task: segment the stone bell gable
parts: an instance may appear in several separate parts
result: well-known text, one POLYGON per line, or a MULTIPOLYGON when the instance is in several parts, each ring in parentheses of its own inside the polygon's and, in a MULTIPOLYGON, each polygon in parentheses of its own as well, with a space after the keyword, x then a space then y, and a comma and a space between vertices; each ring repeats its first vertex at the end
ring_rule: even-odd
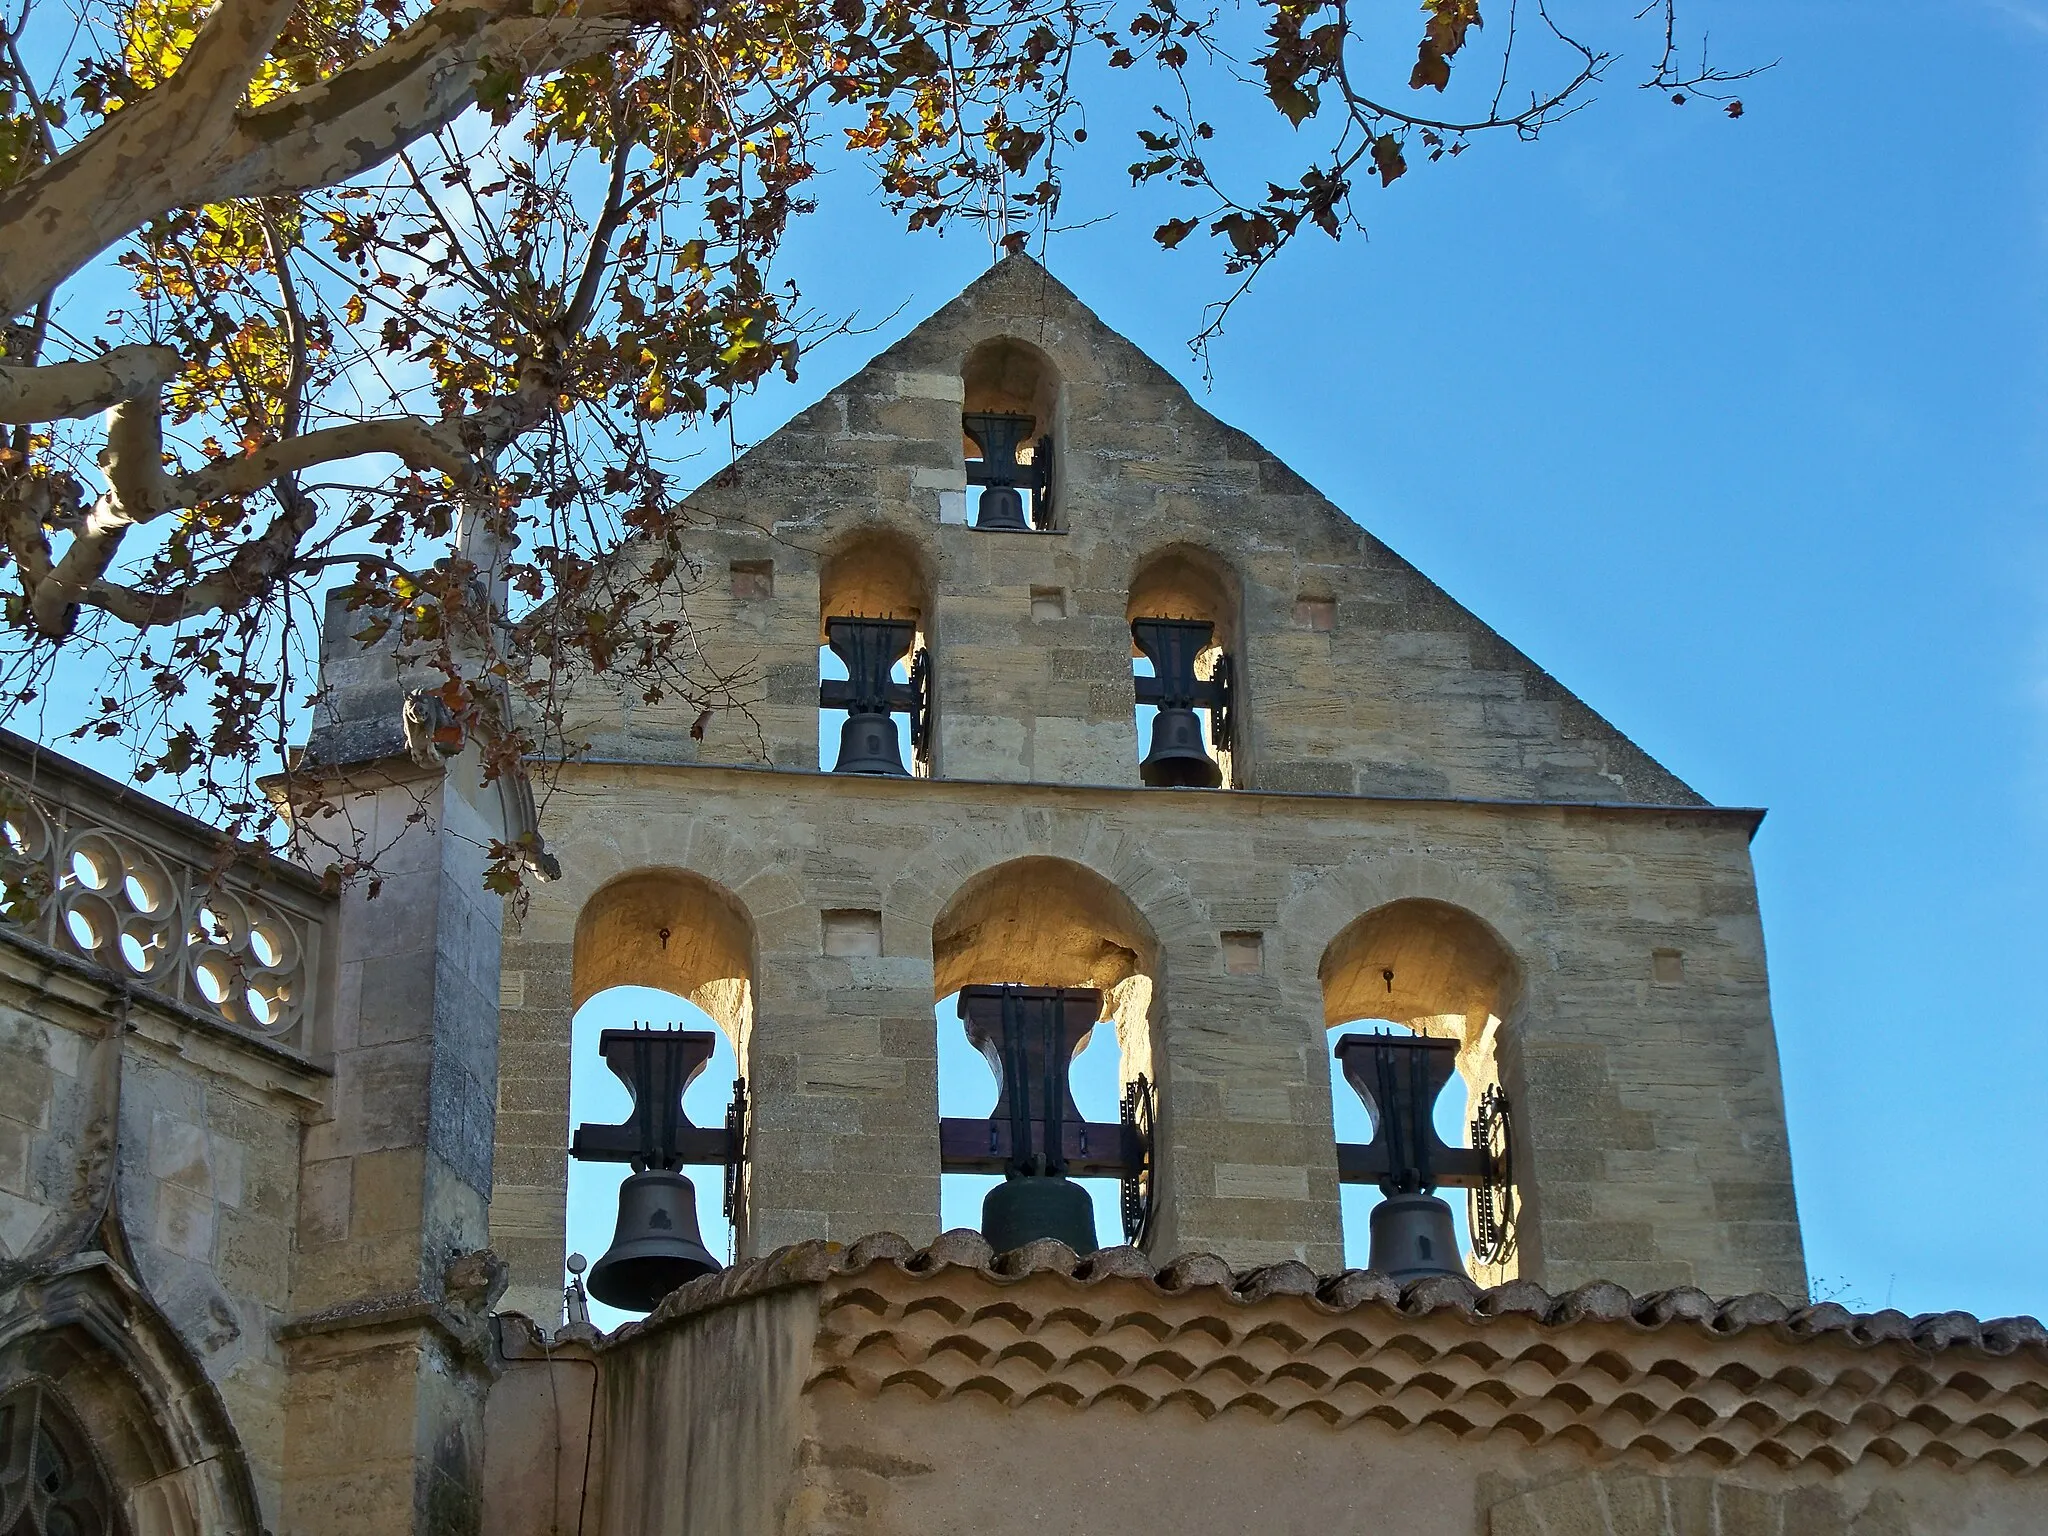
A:
POLYGON ((714 672, 741 679, 738 708, 716 710, 700 743, 689 734, 697 708, 629 703, 592 686, 570 725, 598 756, 810 768, 816 763, 817 655, 822 619, 842 613, 915 619, 931 658, 937 722, 927 767, 934 777, 1123 785, 1138 783, 1129 620, 1144 613, 1208 619, 1236 667, 1238 730, 1227 769, 1232 787, 1285 792, 1697 805, 1698 795, 1254 441, 1213 417, 1164 369, 1104 323, 1035 261, 1007 259, 688 499, 699 528, 684 551, 701 564, 687 616, 714 672), (961 415, 985 410, 1032 416, 1034 440, 1049 439, 1051 532, 994 534, 978 528, 961 415))
POLYGON ((1341 1182, 1329 1074, 1333 1028, 1381 1019, 1452 1041, 1471 1101, 1496 1088, 1514 1108, 1517 1257, 1485 1278, 1801 1294, 1805 1283, 1749 843, 1758 812, 1710 806, 1240 432, 1226 427, 1031 260, 1011 257, 692 496, 681 553, 695 585, 680 601, 705 673, 741 680, 736 708, 630 699, 594 680, 574 694, 568 736, 589 750, 562 768, 541 821, 563 878, 529 891, 505 947, 490 1244, 511 1266, 510 1308, 554 1316, 562 1284, 571 1029, 576 1009, 614 985, 653 986, 701 1005, 731 1040, 749 1100, 735 1219, 740 1254, 895 1230, 920 1243, 936 1236, 943 1146, 933 1005, 972 985, 1092 989, 1117 1036, 1122 1082, 1157 1094, 1150 1255, 1211 1251, 1240 1266, 1294 1260, 1328 1271, 1342 1255, 1341 1182), (1197 626, 1184 684, 1210 690, 1193 751, 1214 790, 1177 793, 1142 763, 1134 623, 1197 626), (864 688, 881 701, 851 773, 819 758, 835 709, 864 688), (842 685, 821 666, 820 642, 848 619, 885 663, 842 685), (895 764, 897 724, 923 702, 925 727, 895 764))

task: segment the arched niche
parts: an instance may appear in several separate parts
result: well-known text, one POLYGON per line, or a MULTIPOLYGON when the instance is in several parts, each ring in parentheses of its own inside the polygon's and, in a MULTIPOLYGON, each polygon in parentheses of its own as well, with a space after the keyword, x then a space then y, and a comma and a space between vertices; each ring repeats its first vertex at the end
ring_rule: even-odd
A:
MULTIPOLYGON (((572 954, 569 1072, 570 1123, 621 1124, 632 1110, 632 1098, 599 1053, 603 1030, 639 1027, 702 1029, 704 1022, 672 999, 681 999, 709 1018, 724 1039, 685 1097, 686 1108, 698 1126, 716 1126, 731 1095, 733 1076, 744 1075, 753 1020, 755 936, 751 919, 737 899, 716 883, 687 870, 653 869, 627 874, 597 889, 578 915, 572 954), (662 999, 630 991, 641 987, 669 995, 662 999)), ((627 1164, 567 1160, 563 1237, 593 1261, 605 1249, 616 1215, 619 1186, 629 1171, 627 1164)), ((701 1236, 716 1254, 726 1253, 728 1229, 721 1210, 723 1174, 718 1166, 691 1164, 682 1169, 695 1188, 701 1236)), ((592 1302, 593 1318, 603 1326, 615 1326, 628 1318, 592 1302)))
POLYGON ((1462 1070, 1467 1056, 1481 1049, 1519 1001, 1522 988, 1521 967, 1492 927, 1465 909, 1433 899, 1409 898, 1390 903, 1354 919, 1328 946, 1319 965, 1326 1025, 1334 1026, 1362 1018, 1382 1019, 1460 1042, 1462 1070))
POLYGON ((649 986, 689 1000, 718 1023, 743 1059, 752 1022, 755 940, 752 921, 738 900, 717 884, 686 870, 658 869, 626 874, 591 895, 577 918, 572 959, 571 1006, 577 1009, 598 993, 619 986, 649 986))
MULTIPOLYGON (((827 621, 836 618, 887 619, 909 623, 915 628, 908 653, 891 669, 895 682, 910 683, 912 661, 919 651, 930 648, 934 586, 928 554, 913 538, 881 524, 857 529, 833 543, 821 562, 818 628, 820 682, 846 678, 846 663, 827 645, 827 621)), ((819 768, 831 772, 839 763, 845 709, 820 705, 819 768)), ((913 745, 912 721, 907 714, 896 714, 901 764, 916 776, 928 776, 931 770, 930 737, 920 753, 913 745)))
MULTIPOLYGON (((1206 682, 1215 676, 1219 660, 1227 652, 1232 658, 1231 732, 1227 748, 1216 740, 1216 720, 1208 720, 1207 742, 1221 770, 1223 787, 1241 787, 1247 783, 1245 745, 1250 740, 1240 582, 1236 571, 1217 554, 1193 543, 1177 542, 1149 552, 1136 563, 1128 589, 1125 620, 1172 619, 1206 622, 1212 627, 1211 644, 1196 658, 1195 675, 1206 682)), ((1141 758, 1150 746, 1142 708, 1138 713, 1138 752, 1141 758)), ((1133 640, 1130 653, 1134 659, 1142 655, 1133 640)))
POLYGON ((1034 855, 1008 861, 971 877, 940 911, 932 929, 936 992, 942 996, 967 985, 1011 982, 1031 985, 1096 988, 1109 992, 1153 971, 1159 946, 1149 924, 1123 891, 1095 871, 1063 858, 1034 855))
POLYGON ((1151 551, 1135 565, 1128 589, 1126 619, 1163 618, 1205 621, 1214 626, 1216 646, 1241 655, 1241 584, 1235 570, 1218 555, 1196 544, 1179 542, 1151 551))
MULTIPOLYGON (((944 1000, 968 985, 1012 985, 1095 988, 1104 995, 1099 1019, 1114 1026, 1116 1051, 1114 1086, 1103 1066, 1105 1100, 1090 1111, 1086 1086, 1076 1077, 1076 1096, 1086 1119, 1114 1119, 1114 1094, 1141 1073, 1156 1083, 1153 1018, 1160 949, 1154 929, 1124 892, 1097 872, 1064 858, 1034 855, 1011 859, 968 879, 940 911, 933 924, 934 998, 944 1000)), ((1098 1198, 1098 1232, 1105 1243, 1117 1242, 1117 1225, 1098 1198)), ((961 1103, 942 1113, 986 1114, 987 1102, 961 1103)), ((939 1029, 958 1032, 962 1027, 950 1008, 940 1010, 939 1029)))
MULTIPOLYGON (((1062 522, 1057 487, 1061 479, 1055 461, 1060 435, 1060 377, 1050 357, 1037 346, 1010 335, 984 339, 969 350, 962 363, 963 417, 987 414, 1025 419, 1000 433, 997 441, 1014 441, 1015 462, 1029 470, 1017 486, 1027 527, 1038 532, 1059 531, 1062 522)), ((986 446, 1002 464, 1005 451, 977 441, 962 419, 963 468, 983 457, 986 446)), ((982 527, 982 498, 970 493, 969 520, 982 527)))
POLYGON ((917 542, 899 530, 878 525, 855 530, 833 543, 820 562, 818 641, 824 643, 826 619, 835 617, 888 618, 917 623, 920 644, 925 643, 933 591, 930 562, 917 542))
MULTIPOLYGON (((966 355, 962 370, 965 413, 991 412, 1033 416, 1033 441, 1054 432, 1060 381, 1058 371, 1046 353, 1031 343, 1008 335, 980 341, 966 355)), ((965 452, 971 457, 977 453, 972 442, 964 442, 965 452)))
MULTIPOLYGON (((1327 946, 1319 967, 1326 1029, 1386 1023, 1458 1044, 1458 1074, 1467 1108, 1498 1082, 1500 1032, 1514 1015, 1523 993, 1522 967, 1493 927, 1464 908, 1428 898, 1405 898, 1374 909, 1351 921, 1327 946)), ((1460 1085, 1454 1081, 1437 1107, 1438 1130, 1452 1146, 1464 1143, 1445 1117, 1464 1122, 1454 1098, 1460 1085)), ((1357 1097, 1330 1059, 1332 1095, 1341 1121, 1357 1097)), ((1346 1210, 1347 1247, 1362 1228, 1355 1208, 1346 1210)), ((1476 1277, 1490 1284, 1513 1277, 1512 1269, 1486 1269, 1476 1277)), ((1464 1203, 1449 1191, 1454 1211, 1464 1203)))

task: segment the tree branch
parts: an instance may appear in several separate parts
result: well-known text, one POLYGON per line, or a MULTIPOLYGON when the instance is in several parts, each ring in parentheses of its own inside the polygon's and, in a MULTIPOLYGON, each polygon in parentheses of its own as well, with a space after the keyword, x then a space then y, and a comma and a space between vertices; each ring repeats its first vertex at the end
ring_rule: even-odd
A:
POLYGON ((693 0, 594 0, 555 16, 535 16, 530 0, 459 0, 435 8, 397 37, 319 84, 253 109, 235 110, 291 8, 291 0, 224 0, 203 26, 190 54, 168 81, 111 116, 58 159, 0 193, 0 227, 35 236, 0 243, 0 314, 24 311, 120 238, 170 210, 242 198, 297 193, 345 181, 449 123, 472 104, 486 60, 538 73, 617 47, 641 25, 689 25, 697 15, 693 0))
POLYGON ((155 397, 183 366, 177 350, 162 346, 130 344, 117 346, 93 361, 27 366, 0 364, 0 423, 25 424, 89 417, 126 401, 155 397))
POLYGON ((293 9, 293 0, 222 0, 200 27, 193 43, 172 78, 112 115, 70 149, 0 193, 0 226, 13 236, 0 244, 0 313, 13 314, 32 308, 68 276, 151 216, 181 205, 189 168, 203 164, 234 127, 234 112, 293 9))
MULTIPOLYGON (((137 401, 117 408, 101 463, 113 488, 95 503, 67 549, 29 594, 30 617, 44 637, 61 638, 73 630, 79 604, 103 607, 121 617, 169 612, 176 618, 245 601, 278 573, 317 518, 317 504, 310 498, 286 498, 284 511, 263 533, 236 552, 225 567, 171 594, 140 593, 105 581, 128 530, 172 510, 243 496, 315 465, 376 453, 393 454, 414 469, 438 469, 460 485, 473 478, 475 464, 455 423, 396 417, 328 428, 285 439, 246 456, 177 477, 161 470, 161 405, 137 401)), ((173 621, 160 616, 134 620, 141 624, 173 621)))

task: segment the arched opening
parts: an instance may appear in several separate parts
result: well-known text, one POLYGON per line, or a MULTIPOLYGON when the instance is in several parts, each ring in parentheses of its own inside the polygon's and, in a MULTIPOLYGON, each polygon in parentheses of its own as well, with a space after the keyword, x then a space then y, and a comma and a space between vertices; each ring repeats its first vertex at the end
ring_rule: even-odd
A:
MULTIPOLYGON (((1328 945, 1318 969, 1331 1048, 1344 1033, 1409 1032, 1452 1041, 1457 1047, 1457 1075, 1434 1105, 1434 1122, 1443 1141, 1454 1148, 1470 1145, 1470 1110, 1497 1081, 1500 1032, 1522 996, 1521 968, 1492 927, 1462 908, 1431 899, 1413 898, 1392 902, 1356 918, 1328 945)), ((1371 1119, 1331 1051, 1326 1051, 1337 1141, 1361 1143, 1372 1139, 1371 1119)), ((1372 1185, 1346 1183, 1341 1190, 1346 1264, 1365 1265, 1369 1215, 1381 1196, 1372 1185)), ((1453 1189, 1446 1193, 1468 1256, 1471 1248, 1465 1200, 1453 1189)), ((1478 1277, 1491 1282, 1508 1276, 1488 1265, 1478 1277)))
MULTIPOLYGON (((570 1125, 621 1125, 632 1112, 632 1094, 599 1053, 604 1030, 640 1027, 710 1030, 714 1037, 712 1059, 683 1095, 686 1114, 699 1127, 721 1126, 748 1048, 753 1016, 754 933, 751 921, 737 900, 719 886, 689 871, 655 870, 626 875, 595 892, 578 917, 572 963, 570 1125)), ((631 1171, 629 1164, 569 1159, 565 1253, 580 1253, 593 1264, 613 1240, 620 1186, 631 1171)), ((694 1186, 701 1239, 714 1256, 729 1262, 745 1239, 724 1213, 724 1169, 694 1164, 683 1170, 694 1186)), ((592 1320, 608 1330, 633 1316, 591 1301, 592 1320)))
MULTIPOLYGON (((932 611, 932 583, 925 555, 913 540, 892 529, 864 529, 839 542, 826 556, 820 570, 819 659, 820 672, 819 765, 822 771, 885 771, 847 760, 849 714, 881 706, 893 725, 895 760, 910 775, 930 775, 929 733, 918 730, 919 709, 911 700, 917 656, 930 654, 929 617, 932 611), (869 661, 879 673, 855 690, 848 659, 869 661), (842 625, 835 641, 833 620, 853 620, 869 628, 866 635, 854 636, 842 625), (884 679, 894 697, 879 699, 868 697, 884 679)), ((872 756, 875 743, 870 739, 855 751, 872 756)))
POLYGON ((1136 749, 1147 783, 1208 783, 1216 787, 1240 787, 1245 783, 1242 748, 1248 737, 1243 710, 1241 588, 1234 569, 1214 554, 1193 544, 1174 544, 1150 554, 1137 567, 1128 589, 1127 620, 1133 625, 1132 654, 1135 702, 1136 749), (1188 697, 1201 735, 1175 744, 1161 739, 1158 722, 1160 711, 1182 701, 1158 669, 1189 665, 1194 686, 1188 697), (1160 621, 1169 626, 1207 626, 1206 634, 1200 629, 1170 629, 1163 644, 1141 625, 1160 621), (1179 750, 1185 756, 1176 773, 1170 764, 1161 772, 1162 755, 1179 750), (1195 754, 1205 755, 1215 766, 1206 779, 1195 754), (1173 696, 1163 705, 1153 700, 1161 691, 1173 696), (1155 655, 1147 655, 1146 640, 1153 639, 1155 655))
MULTIPOLYGON (((1150 1025, 1159 945, 1149 925, 1124 893, 1101 875, 1069 860, 1031 855, 986 870, 966 882, 940 913, 932 928, 941 1117, 989 1118, 998 1094, 996 1075, 968 1039, 958 1011, 958 996, 965 987, 1016 985, 1039 988, 1086 988, 1101 993, 1099 1024, 1075 1053, 1068 1077, 1076 1107, 1085 1121, 1115 1124, 1124 1088, 1141 1074, 1156 1082, 1150 1025)), ((941 1179, 941 1228, 980 1226, 983 1199, 1001 1175, 946 1172, 941 1179)), ((1096 1232, 1103 1246, 1125 1241, 1116 1179, 1079 1178, 1094 1200, 1096 1232)))
POLYGON ((1049 532, 1059 527, 1054 489, 1055 433, 1060 379, 1047 354, 1031 344, 1008 336, 981 341, 968 353, 963 366, 963 457, 970 486, 982 488, 968 514, 978 529, 1049 532))

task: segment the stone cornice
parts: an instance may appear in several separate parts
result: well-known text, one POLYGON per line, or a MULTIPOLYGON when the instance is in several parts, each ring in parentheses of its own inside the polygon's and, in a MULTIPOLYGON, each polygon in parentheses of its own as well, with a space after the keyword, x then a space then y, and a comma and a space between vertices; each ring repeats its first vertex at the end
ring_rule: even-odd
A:
POLYGON ((1293 1262, 1237 1273, 1212 1255, 1185 1256, 1160 1270, 1133 1248, 1108 1249, 1082 1260, 1050 1241, 996 1259, 977 1234, 956 1230, 921 1250, 888 1233, 849 1246, 805 1243, 694 1282, 600 1346, 606 1354, 717 1308, 793 1287, 815 1287, 820 1315, 808 1391, 834 1384, 867 1397, 905 1388, 936 1402, 969 1395, 1006 1406, 1049 1400, 1082 1410, 1112 1403, 1142 1413, 1181 1407, 1205 1418, 1234 1410, 1276 1420, 1303 1413, 1339 1429, 1370 1421, 1389 1429, 1575 1446, 1589 1455, 1725 1468, 1748 1460, 1836 1473, 1867 1461, 2035 1473, 2048 1459, 2048 1329, 2029 1317, 1982 1322, 1965 1314, 1854 1314, 1834 1304, 1795 1307, 1763 1294, 1718 1301, 1690 1288, 1639 1296, 1603 1283, 1556 1295, 1526 1281, 1485 1289, 1455 1277, 1399 1285, 1372 1271, 1321 1277, 1293 1262))
MULTIPOLYGON (((1099 795, 1112 803, 1136 797, 1159 798, 1158 789, 1115 784, 1077 784, 950 777, 921 778, 856 775, 754 764, 685 763, 667 760, 588 756, 545 765, 554 774, 642 772, 700 778, 734 775, 753 785, 765 778, 796 785, 815 782, 841 789, 886 795, 910 793, 1043 794, 1067 804, 1099 795)), ((1660 803, 1599 800, 1535 800, 1483 797, 1368 795, 1318 791, 1269 790, 1247 787, 1203 791, 1205 805, 1296 803, 1326 807, 1433 807, 1486 810, 1611 814, 1733 822, 1753 837, 1768 812, 1762 808, 1689 803, 1660 803)))

